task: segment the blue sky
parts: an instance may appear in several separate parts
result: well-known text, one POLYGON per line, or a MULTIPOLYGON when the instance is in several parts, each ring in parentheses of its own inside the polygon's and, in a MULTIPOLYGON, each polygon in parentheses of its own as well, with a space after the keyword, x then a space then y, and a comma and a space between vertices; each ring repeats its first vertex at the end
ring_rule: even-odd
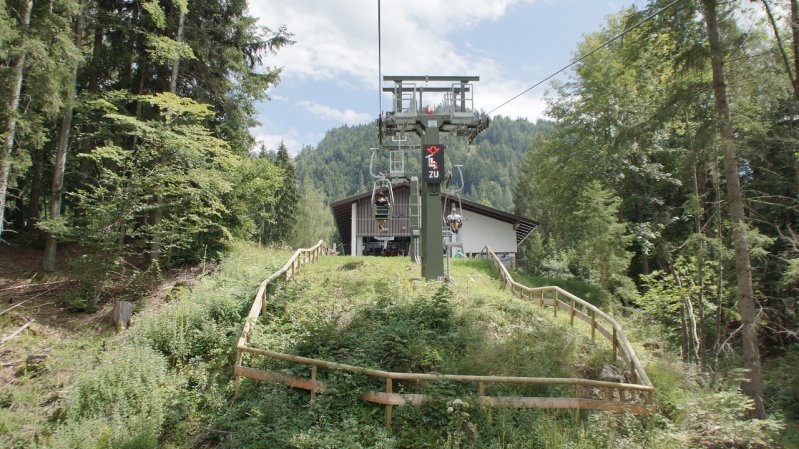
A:
MULTIPOLYGON (((610 1, 598 0, 382 0, 382 48, 383 74, 440 75, 481 75, 475 89, 475 108, 488 111, 568 63, 582 35, 600 30, 606 16, 633 5, 643 7, 645 0, 610 1)), ((267 66, 283 68, 282 82, 270 91, 271 100, 258 105, 260 126, 252 129, 253 135, 273 150, 283 140, 293 155, 305 145, 316 145, 329 128, 369 122, 377 117, 379 108, 378 83, 377 0, 253 0, 249 10, 264 25, 274 29, 285 24, 297 42, 265 61, 267 66)), ((546 87, 541 86, 499 110, 496 114, 537 119, 544 115, 546 87)), ((383 109, 388 110, 390 99, 383 96, 383 109)))

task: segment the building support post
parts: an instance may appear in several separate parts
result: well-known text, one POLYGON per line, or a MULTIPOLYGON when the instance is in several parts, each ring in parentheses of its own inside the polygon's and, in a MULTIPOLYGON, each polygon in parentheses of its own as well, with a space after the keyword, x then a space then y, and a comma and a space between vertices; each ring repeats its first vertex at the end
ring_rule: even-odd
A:
POLYGON ((351 237, 350 235, 351 243, 351 256, 357 256, 358 249, 357 240, 357 224, 358 220, 357 209, 357 202, 352 204, 351 221, 351 237))

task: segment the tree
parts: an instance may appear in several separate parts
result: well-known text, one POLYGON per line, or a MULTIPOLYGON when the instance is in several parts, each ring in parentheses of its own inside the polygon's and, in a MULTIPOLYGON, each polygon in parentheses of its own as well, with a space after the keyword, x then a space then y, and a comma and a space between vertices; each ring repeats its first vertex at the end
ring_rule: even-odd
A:
POLYGON ((12 162, 11 158, 14 148, 14 144, 17 125, 17 116, 24 75, 25 62, 28 51, 26 37, 30 24, 33 5, 33 0, 24 0, 19 15, 19 41, 15 49, 12 80, 10 84, 11 88, 5 110, 6 122, 3 130, 4 141, 0 149, 0 239, 2 239, 4 228, 7 191, 12 162))
POLYGON ((584 263, 597 274, 599 284, 602 289, 608 291, 612 280, 619 280, 628 267, 631 255, 626 249, 632 241, 632 236, 627 233, 627 225, 618 221, 618 213, 621 202, 619 198, 614 196, 597 181, 593 181, 587 185, 578 197, 575 218, 581 229, 581 240, 576 246, 582 248, 584 263))
POLYGON ((100 123, 103 132, 123 136, 146 135, 135 148, 111 144, 95 148, 81 157, 90 159, 99 169, 92 183, 71 193, 73 201, 80 203, 84 211, 61 220, 43 221, 41 226, 56 237, 77 240, 105 259, 117 257, 133 252, 142 253, 144 244, 149 245, 149 237, 158 232, 163 238, 167 266, 177 260, 195 259, 188 251, 204 241, 217 242, 231 238, 231 233, 224 225, 229 210, 224 199, 234 189, 228 172, 237 170, 243 159, 233 154, 227 144, 202 125, 212 114, 211 107, 168 93, 138 97, 149 108, 158 111, 158 116, 148 120, 139 120, 133 115, 124 113, 121 106, 129 102, 126 94, 94 102, 94 107, 104 110, 104 121, 100 123), (156 231, 153 224, 141 225, 156 205, 152 198, 161 196, 165 214, 156 231), (129 246, 122 246, 127 238, 133 243, 129 246))
POLYGON ((298 190, 295 167, 291 158, 283 142, 281 142, 277 152, 275 164, 282 174, 283 182, 275 195, 275 200, 272 207, 270 216, 274 219, 273 223, 265 227, 263 235, 263 240, 267 242, 278 243, 287 243, 291 237, 297 217, 296 217, 298 197, 298 190))
POLYGON ((738 303, 742 324, 742 341, 744 357, 744 365, 747 371, 743 389, 754 402, 753 418, 765 419, 765 410, 763 394, 763 385, 760 368, 759 346, 749 250, 747 239, 747 228, 743 197, 739 176, 739 168, 736 152, 731 115, 727 95, 724 65, 724 54, 721 41, 717 12, 718 6, 716 0, 703 0, 702 2, 710 49, 714 93, 720 139, 719 143, 724 161, 728 205, 733 222, 733 239, 735 251, 736 274, 738 290, 738 303))
MULTIPOLYGON (((61 214, 63 187, 70 131, 72 123, 77 85, 77 79, 80 62, 76 59, 72 72, 72 78, 67 90, 57 142, 56 159, 52 179, 50 199, 50 212, 49 219, 58 220, 61 214)), ((43 268, 46 272, 55 270, 56 264, 56 255, 57 243, 53 235, 47 233, 43 261, 43 268)), ((80 50, 82 47, 85 0, 81 0, 81 9, 78 13, 75 21, 74 36, 75 47, 80 50)))
POLYGON ((310 247, 322 239, 329 243, 335 231, 335 227, 332 214, 323 192, 315 186, 311 178, 306 178, 301 182, 296 213, 296 223, 292 230, 290 241, 293 247, 310 247))
MULTIPOLYGON (((188 9, 187 0, 176 0, 175 5, 178 9, 178 21, 175 40, 157 35, 148 36, 153 48, 152 53, 156 61, 169 61, 172 65, 169 88, 169 93, 176 94, 181 58, 196 59, 191 48, 183 45, 184 20, 188 9)), ((161 196, 156 193, 155 200, 156 205, 151 215, 151 222, 156 232, 151 239, 150 256, 153 261, 159 260, 161 250, 161 235, 157 231, 163 218, 164 213, 161 196)))

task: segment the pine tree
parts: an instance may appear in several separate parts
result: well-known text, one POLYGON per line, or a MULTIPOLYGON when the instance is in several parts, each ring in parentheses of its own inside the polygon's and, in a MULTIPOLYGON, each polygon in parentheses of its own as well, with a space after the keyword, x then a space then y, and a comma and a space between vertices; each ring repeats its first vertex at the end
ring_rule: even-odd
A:
POLYGON ((29 30, 33 5, 33 0, 24 0, 19 15, 19 42, 16 47, 16 53, 13 57, 13 75, 10 84, 11 88, 4 106, 7 108, 3 111, 6 118, 6 122, 1 134, 5 136, 3 144, 0 148, 0 239, 2 239, 5 221, 5 212, 9 178, 12 162, 12 154, 14 149, 17 126, 17 117, 24 76, 25 63, 27 54, 27 34, 29 30))
POLYGON ((292 230, 291 241, 293 247, 308 247, 314 245, 320 238, 329 242, 335 231, 334 221, 330 208, 325 206, 326 200, 324 193, 315 186, 311 178, 306 177, 301 184, 297 205, 296 218, 296 223, 292 230))
POLYGON ((608 291, 611 280, 622 275, 629 265, 631 254, 626 249, 632 241, 632 236, 628 234, 626 224, 618 222, 618 214, 621 200, 606 189, 596 180, 587 185, 578 198, 578 209, 575 215, 583 234, 580 242, 576 247, 581 248, 584 263, 597 273, 600 287, 608 291))
MULTIPOLYGON (((279 243, 287 243, 291 237, 296 220, 296 216, 298 196, 298 190, 295 166, 283 142, 281 142, 277 152, 275 164, 280 171, 283 177, 283 183, 275 194, 276 200, 271 206, 272 213, 269 215, 274 218, 274 222, 265 228, 263 238, 264 242, 279 243)), ((320 208, 323 204, 320 200, 320 208)))
POLYGON ((754 402, 753 418, 765 419, 764 390, 761 374, 759 347, 751 263, 747 235, 746 215, 742 188, 739 176, 740 170, 736 153, 732 120, 728 100, 724 66, 724 56, 719 29, 717 10, 718 6, 716 0, 703 0, 702 4, 708 35, 712 65, 713 88, 717 115, 721 147, 724 163, 729 208, 733 224, 733 239, 735 250, 736 275, 738 290, 738 303, 742 324, 742 341, 744 357, 744 366, 747 370, 746 380, 743 384, 743 389, 754 402))

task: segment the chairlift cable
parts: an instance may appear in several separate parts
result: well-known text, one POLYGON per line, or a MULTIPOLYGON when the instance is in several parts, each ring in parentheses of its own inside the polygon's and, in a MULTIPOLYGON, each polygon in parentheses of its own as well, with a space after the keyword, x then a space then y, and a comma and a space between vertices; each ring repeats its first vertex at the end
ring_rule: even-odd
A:
POLYGON ((383 115, 382 106, 382 50, 381 27, 381 0, 378 0, 378 10, 377 8, 378 15, 377 19, 378 31, 378 85, 379 107, 378 121, 379 133, 379 141, 382 146, 383 131, 382 128, 382 113, 383 115))
POLYGON ((608 46, 631 31, 639 27, 665 11, 681 1, 682 0, 675 0, 662 8, 646 17, 637 23, 627 28, 615 36, 583 55, 571 61, 565 66, 506 101, 488 112, 487 115, 489 115, 511 102, 517 99, 533 89, 537 87, 592 55, 598 51, 608 46))

